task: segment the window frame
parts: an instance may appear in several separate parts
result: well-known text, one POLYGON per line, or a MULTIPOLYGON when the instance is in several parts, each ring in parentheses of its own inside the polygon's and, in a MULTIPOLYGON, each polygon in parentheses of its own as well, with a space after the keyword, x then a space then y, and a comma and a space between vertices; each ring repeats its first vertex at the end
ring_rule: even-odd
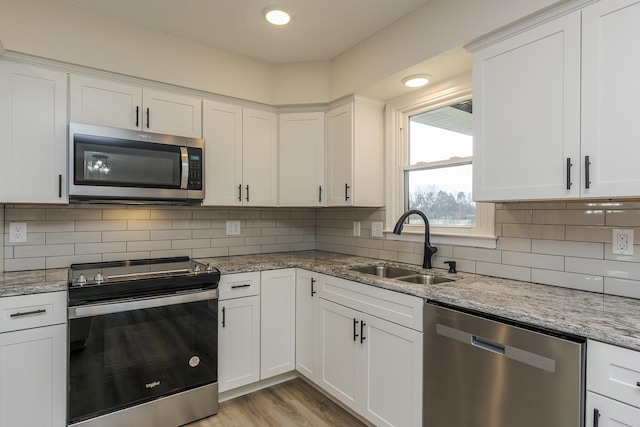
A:
MULTIPOLYGON (((393 235, 391 231, 397 220, 404 211, 404 199, 405 191, 404 172, 416 168, 409 165, 408 126, 410 117, 421 112, 451 105, 472 98, 472 84, 471 73, 466 73, 447 81, 393 100, 388 103, 385 114, 386 194, 386 238, 396 240, 423 241, 424 225, 405 224, 402 236, 393 235)), ((491 203, 476 203, 476 227, 454 227, 430 226, 431 242, 435 243, 492 248, 496 248, 495 223, 495 205, 491 203)))

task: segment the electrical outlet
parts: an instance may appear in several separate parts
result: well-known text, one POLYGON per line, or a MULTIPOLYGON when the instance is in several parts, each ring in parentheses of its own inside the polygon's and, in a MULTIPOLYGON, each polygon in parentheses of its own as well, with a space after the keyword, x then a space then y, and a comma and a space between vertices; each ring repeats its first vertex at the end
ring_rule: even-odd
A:
POLYGON ((360 236, 361 232, 361 225, 359 221, 354 221, 353 224, 353 235, 356 236, 360 236))
POLYGON ((240 235, 240 221, 226 221, 226 234, 227 236, 232 235, 240 235))
POLYGON ((381 222, 372 222, 372 226, 371 235, 373 237, 383 237, 383 223, 381 222))
POLYGON ((613 229, 612 246, 612 253, 622 255, 633 255, 633 244, 634 242, 633 229, 613 229))
POLYGON ((13 222, 9 224, 9 242, 14 243, 27 242, 27 223, 13 223, 13 222))

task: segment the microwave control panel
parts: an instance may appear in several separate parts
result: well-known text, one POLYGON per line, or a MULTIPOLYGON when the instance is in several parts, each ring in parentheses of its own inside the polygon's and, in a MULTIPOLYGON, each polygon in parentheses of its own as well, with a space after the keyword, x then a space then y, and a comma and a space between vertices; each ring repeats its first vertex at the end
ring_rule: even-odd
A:
POLYGON ((202 190, 203 186, 202 187, 203 174, 202 172, 203 150, 199 148, 194 148, 188 147, 189 168, 189 172, 188 183, 187 189, 192 190, 202 190))

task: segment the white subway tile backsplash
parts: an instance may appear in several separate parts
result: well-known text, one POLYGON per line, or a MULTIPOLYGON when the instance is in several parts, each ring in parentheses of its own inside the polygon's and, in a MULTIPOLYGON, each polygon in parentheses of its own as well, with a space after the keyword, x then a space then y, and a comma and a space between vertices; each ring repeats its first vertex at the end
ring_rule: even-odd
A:
POLYGON ((453 248, 453 257, 456 259, 464 259, 487 262, 490 263, 500 263, 502 254, 501 251, 481 248, 465 247, 458 246, 453 248))
POLYGON ((132 208, 130 209, 117 208, 113 209, 103 209, 103 219, 108 220, 150 220, 151 218, 150 209, 136 209, 132 208))
POLYGON ((531 252, 541 254, 558 255, 580 257, 602 259, 604 254, 603 247, 605 246, 601 243, 592 243, 567 241, 545 240, 540 240, 534 239, 532 242, 531 252))
POLYGON ((516 280, 527 281, 531 281, 531 269, 524 267, 490 263, 484 262, 476 262, 476 273, 489 276, 505 278, 516 280))
POLYGON ((74 244, 58 244, 56 245, 38 245, 18 246, 14 247, 14 258, 26 258, 41 257, 61 255, 74 255, 74 244))
POLYGON ((536 267, 544 269, 562 271, 564 268, 564 257, 560 256, 518 252, 512 252, 506 251, 502 253, 502 263, 506 265, 510 265, 526 267, 536 267))
POLYGON ((607 210, 606 219, 606 226, 625 227, 640 227, 640 209, 614 209, 610 210, 607 210))
POLYGON ((590 226, 604 225, 605 221, 605 210, 595 209, 593 210, 536 210, 533 214, 533 224, 555 224, 578 225, 592 225, 590 226))
POLYGON ((536 238, 543 239, 564 240, 565 236, 565 227, 561 225, 524 224, 502 224, 502 236, 520 238, 536 238))
POLYGON ((127 252, 126 242, 110 242, 108 243, 83 243, 75 244, 75 254, 79 255, 88 254, 100 254, 118 252, 127 252))
POLYGON ((640 280, 640 263, 605 260, 596 260, 592 259, 565 257, 565 271, 616 278, 636 280, 640 280))
POLYGON ((500 250, 514 251, 523 252, 532 252, 532 239, 519 238, 501 237, 497 241, 497 249, 500 250))
POLYGON ((127 229, 127 220, 102 220, 100 221, 76 221, 75 226, 75 231, 104 231, 123 230, 127 229))
MULTIPOLYGON (((80 243, 101 242, 103 233, 97 232, 85 232, 63 233, 39 233, 46 237, 46 244, 48 245, 56 244, 73 243, 80 243)), ((40 245, 41 244, 45 244, 43 241, 40 245)))
POLYGON ((534 268, 532 271, 532 282, 588 291, 602 293, 604 289, 604 281, 602 276, 597 276, 565 272, 539 269, 534 268))
MULTIPOLYGON (((140 231, 104 231, 102 234, 102 241, 105 242, 131 241, 150 240, 150 231, 146 230, 142 230, 140 231)), ((79 234, 78 232, 73 234, 79 234)))
POLYGON ((172 220, 141 220, 133 219, 131 220, 127 220, 127 230, 168 230, 172 229, 172 220))
POLYGON ((4 258, 4 271, 10 272, 11 271, 31 270, 44 269, 45 267, 45 257, 40 257, 36 258, 30 258, 10 259, 4 258))
POLYGON ((171 240, 154 240, 152 241, 132 241, 126 243, 126 252, 144 252, 164 250, 171 250, 171 240))
POLYGON ((640 281, 634 280, 628 280, 608 277, 604 279, 604 292, 607 294, 616 295, 640 299, 640 281))

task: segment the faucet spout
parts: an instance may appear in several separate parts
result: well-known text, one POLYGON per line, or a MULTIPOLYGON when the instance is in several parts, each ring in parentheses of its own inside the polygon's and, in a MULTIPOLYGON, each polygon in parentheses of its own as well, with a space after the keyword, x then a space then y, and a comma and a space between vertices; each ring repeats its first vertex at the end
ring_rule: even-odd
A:
POLYGON ((437 252, 438 248, 431 246, 430 241, 430 229, 429 222, 426 216, 422 211, 416 210, 409 210, 402 214, 398 220, 394 228, 393 233, 399 235, 400 235, 403 229, 404 223, 407 217, 414 214, 420 216, 424 220, 425 226, 425 238, 424 249, 423 268, 428 269, 432 269, 431 257, 437 252))

